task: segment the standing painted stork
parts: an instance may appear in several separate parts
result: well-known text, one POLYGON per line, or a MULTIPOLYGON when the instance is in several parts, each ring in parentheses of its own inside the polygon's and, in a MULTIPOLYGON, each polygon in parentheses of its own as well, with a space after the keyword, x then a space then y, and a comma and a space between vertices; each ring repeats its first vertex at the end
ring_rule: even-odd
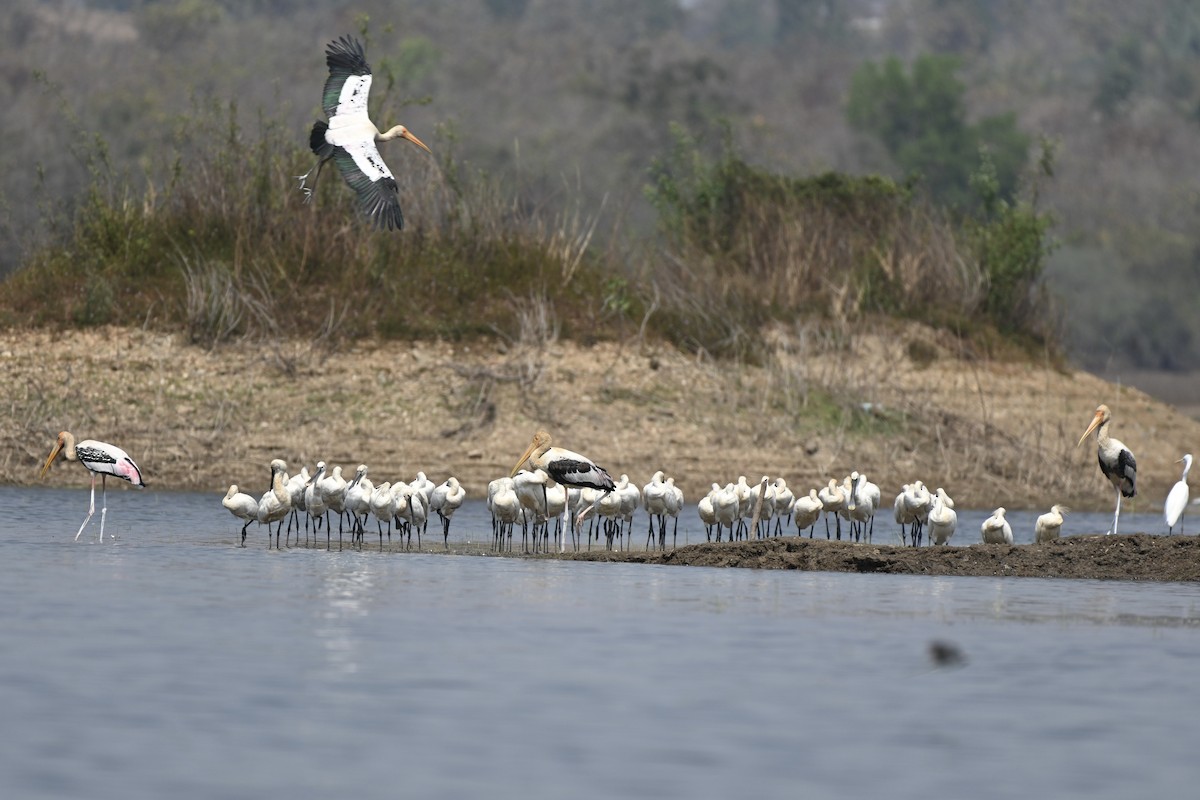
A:
POLYGON ((112 474, 136 486, 145 487, 140 469, 124 450, 114 445, 94 440, 83 440, 77 444, 73 435, 67 431, 60 431, 56 443, 43 465, 40 477, 44 477, 61 450, 67 461, 78 461, 91 473, 91 493, 89 511, 75 537, 76 542, 94 514, 95 508, 94 496, 95 478, 98 473, 102 479, 102 503, 100 533, 102 542, 106 512, 106 475, 112 474))
POLYGON ((1136 493, 1136 462, 1133 453, 1119 441, 1109 436, 1108 429, 1112 415, 1107 405, 1102 404, 1097 407, 1092 421, 1079 440, 1077 447, 1094 431, 1096 432, 1098 459, 1101 470, 1117 492, 1116 506, 1112 528, 1108 533, 1116 534, 1122 497, 1134 497, 1136 493))
POLYGON ((1173 533, 1173 528, 1176 524, 1180 525, 1182 534, 1182 517, 1189 498, 1189 488, 1187 482, 1187 478, 1192 464, 1193 458, 1191 454, 1185 454, 1177 463, 1184 463, 1181 479, 1172 488, 1164 504, 1164 517, 1169 529, 1169 533, 1173 533))
POLYGON ((325 51, 329 74, 324 87, 322 104, 329 122, 318 120, 310 132, 310 147, 318 158, 317 164, 305 175, 297 177, 307 202, 311 200, 323 165, 332 158, 346 182, 357 194, 361 210, 379 229, 398 230, 404 226, 396 182, 375 144, 403 137, 430 153, 429 148, 402 125, 396 125, 382 134, 368 116, 368 101, 372 75, 361 43, 353 37, 344 36, 330 43, 325 51), (313 179, 312 187, 305 186, 310 174, 313 179))
MULTIPOLYGON (((510 476, 514 477, 524 464, 528 461, 534 469, 542 469, 557 483, 568 487, 591 488, 607 494, 615 490, 615 483, 607 471, 585 456, 565 449, 552 446, 551 434, 540 429, 534 436, 531 443, 512 470, 510 476)), ((565 529, 570 520, 564 505, 564 529, 560 535, 560 552, 565 551, 565 529)))

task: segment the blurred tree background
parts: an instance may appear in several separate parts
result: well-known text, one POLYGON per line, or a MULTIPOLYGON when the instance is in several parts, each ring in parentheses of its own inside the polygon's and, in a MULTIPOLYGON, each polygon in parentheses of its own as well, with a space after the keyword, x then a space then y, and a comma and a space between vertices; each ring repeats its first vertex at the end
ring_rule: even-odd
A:
POLYGON ((1177 370, 1200 369, 1200 5, 1190 0, 1074 0, 1036 4, 995 0, 384 0, 331 5, 313 0, 12 0, 0 21, 0 137, 0 274, 7 274, 72 218, 98 166, 147 186, 174 180, 172 152, 204 143, 185 128, 197 106, 235 106, 242 120, 265 120, 293 131, 302 146, 319 109, 326 42, 370 20, 367 55, 377 76, 373 102, 381 128, 400 119, 441 153, 452 149, 461 167, 519 187, 522 207, 551 210, 577 203, 602 220, 596 236, 654 237, 657 214, 646 192, 654 164, 672 151, 681 128, 718 158, 724 130, 753 169, 795 176, 880 173, 911 184, 949 208, 1040 232, 1044 218, 1021 210, 1031 176, 1038 174, 1037 140, 1053 142, 1052 179, 1038 183, 1037 202, 1055 221, 1044 277, 1061 302, 1063 340, 1075 360, 1095 370, 1120 365, 1177 370))

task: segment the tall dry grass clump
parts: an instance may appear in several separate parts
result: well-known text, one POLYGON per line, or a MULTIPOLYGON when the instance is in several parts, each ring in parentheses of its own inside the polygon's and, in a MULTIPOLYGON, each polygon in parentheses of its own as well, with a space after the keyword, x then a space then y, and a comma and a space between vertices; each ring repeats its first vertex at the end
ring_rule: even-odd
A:
POLYGON ((990 219, 957 219, 926 201, 917 186, 881 177, 828 173, 807 178, 773 174, 748 164, 736 154, 728 140, 716 159, 705 158, 694 141, 679 133, 672 153, 655 164, 647 194, 657 209, 667 248, 651 278, 664 297, 665 330, 673 332, 680 345, 720 352, 745 353, 765 323, 807 315, 843 326, 870 314, 900 316, 969 332, 989 326, 1010 334, 1045 337, 1038 325, 1038 294, 1048 221, 1032 209, 989 204, 990 219), (1012 253, 1025 260, 1014 266, 1012 253))

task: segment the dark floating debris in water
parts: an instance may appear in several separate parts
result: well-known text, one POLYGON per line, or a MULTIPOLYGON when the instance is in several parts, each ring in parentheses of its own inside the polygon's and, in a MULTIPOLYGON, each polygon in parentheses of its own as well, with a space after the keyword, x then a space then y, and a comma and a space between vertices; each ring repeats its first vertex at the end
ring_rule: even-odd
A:
POLYGON ((959 647, 952 643, 940 640, 932 640, 929 645, 929 656, 935 667, 957 667, 965 665, 967 660, 965 655, 959 647))

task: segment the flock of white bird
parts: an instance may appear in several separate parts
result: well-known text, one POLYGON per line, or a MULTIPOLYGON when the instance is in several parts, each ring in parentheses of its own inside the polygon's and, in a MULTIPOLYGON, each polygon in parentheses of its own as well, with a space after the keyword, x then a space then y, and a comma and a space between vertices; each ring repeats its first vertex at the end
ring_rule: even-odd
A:
POLYGON ((574 547, 580 548, 581 536, 585 535, 588 547, 603 534, 608 548, 632 545, 632 527, 634 514, 641 507, 648 517, 646 548, 666 548, 666 519, 671 517, 672 547, 676 541, 678 517, 684 506, 684 494, 675 484, 675 479, 658 470, 640 490, 624 473, 609 492, 590 487, 569 487, 553 480, 546 470, 538 468, 531 471, 522 469, 510 477, 497 478, 489 483, 487 501, 493 524, 493 547, 498 550, 512 550, 513 529, 518 522, 522 527, 523 549, 536 551, 549 547, 551 520, 555 520, 557 537, 563 535, 563 518, 567 517, 574 547), (590 516, 591 520, 585 533, 580 524, 590 516))
POLYGON ((247 527, 254 522, 268 525, 268 546, 271 541, 271 524, 275 523, 274 542, 278 550, 286 519, 288 543, 294 526, 298 542, 302 515, 306 535, 323 527, 326 531, 327 548, 331 547, 331 514, 337 514, 340 550, 347 523, 354 541, 361 546, 368 518, 374 517, 382 550, 385 531, 390 543, 393 527, 404 537, 406 547, 411 545, 412 534, 416 531, 419 549, 421 534, 426 530, 430 513, 437 513, 442 523, 444 543, 448 546, 450 520, 466 498, 465 490, 455 476, 436 485, 420 470, 413 481, 385 481, 376 485, 368 476, 368 466, 359 464, 352 479, 345 480, 341 465, 328 469, 324 461, 317 461, 315 473, 310 474, 306 465, 298 474, 288 476, 286 461, 277 458, 271 462, 271 484, 259 499, 240 491, 236 483, 230 486, 221 504, 236 517, 245 521, 241 531, 241 542, 244 547, 247 527))
MULTIPOLYGON (((291 533, 326 531, 327 547, 331 547, 332 515, 338 516, 339 550, 346 530, 360 547, 370 519, 374 517, 381 547, 396 529, 407 549, 415 531, 419 544, 432 512, 441 517, 444 546, 448 546, 450 520, 467 496, 464 488, 455 476, 435 485, 422 471, 410 483, 399 479, 373 484, 366 465, 359 465, 348 481, 339 465, 330 469, 320 460, 311 474, 306 466, 290 477, 283 459, 271 461, 271 486, 257 499, 231 484, 221 504, 243 522, 240 539, 244 547, 249 524, 268 525, 268 544, 290 544, 291 533)), ((544 469, 521 470, 488 483, 487 506, 492 518, 492 547, 499 551, 512 550, 514 528, 520 524, 524 552, 549 550, 552 522, 555 536, 563 535, 562 519, 575 520, 570 533, 575 550, 604 538, 606 549, 632 547, 634 516, 640 508, 647 516, 645 549, 666 549, 669 519, 672 548, 677 544, 678 519, 686 500, 672 477, 659 470, 640 489, 623 473, 611 492, 556 483, 544 469)), ((785 535, 793 524, 801 536, 806 529, 811 539, 817 523, 824 517, 826 538, 843 539, 842 522, 847 523, 847 540, 872 541, 874 520, 882 497, 878 486, 856 471, 841 480, 830 479, 825 487, 796 496, 782 477, 750 485, 744 475, 724 486, 717 484, 696 505, 708 541, 735 540, 785 535)), ((893 502, 893 516, 904 544, 921 545, 927 534, 929 544, 946 545, 958 529, 954 502, 941 486, 933 493, 920 480, 904 485, 893 502)), ((1013 531, 1001 506, 981 526, 982 542, 1013 544, 1013 531)), ((1035 541, 1044 542, 1059 538, 1066 506, 1057 505, 1036 520, 1035 541)))

